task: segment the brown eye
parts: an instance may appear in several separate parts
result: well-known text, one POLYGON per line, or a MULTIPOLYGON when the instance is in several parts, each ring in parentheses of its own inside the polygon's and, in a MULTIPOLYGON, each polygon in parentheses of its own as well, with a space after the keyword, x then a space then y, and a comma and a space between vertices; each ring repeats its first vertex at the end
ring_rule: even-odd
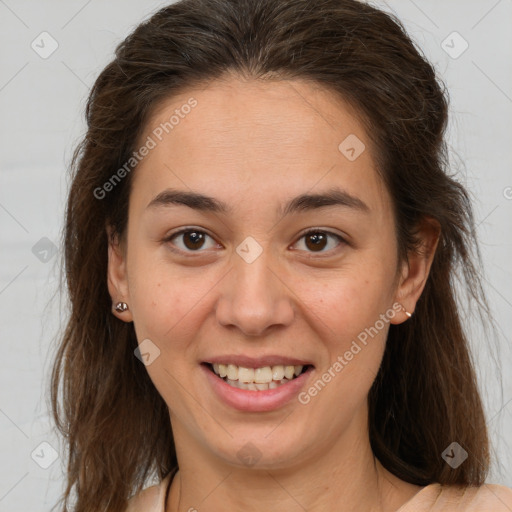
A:
POLYGON ((315 252, 319 253, 324 252, 328 252, 333 249, 334 249, 346 241, 341 237, 342 236, 327 231, 317 230, 311 230, 301 236, 300 240, 304 239, 304 243, 308 252, 315 252), (328 247, 330 239, 335 239, 339 242, 333 246, 332 242, 330 247, 328 247), (327 250, 323 250, 327 247, 327 250))
POLYGON ((306 246, 311 249, 315 251, 320 249, 320 251, 324 249, 327 243, 327 237, 322 233, 312 233, 305 236, 306 242, 306 246))
MULTIPOLYGON (((214 240, 208 234, 200 230, 186 229, 173 234, 163 241, 171 243, 183 252, 204 252, 199 249, 204 249, 207 238, 214 240), (174 240, 182 242, 180 243, 174 242, 174 240)), ((214 242, 212 246, 216 245, 214 242)))
MULTIPOLYGON (((213 248, 216 244, 212 237, 203 231, 192 229, 184 229, 168 237, 164 241, 176 247, 182 252, 204 252, 200 249, 213 248), (209 248, 206 244, 208 238, 213 242, 209 248)), ((320 253, 328 252, 336 248, 346 241, 339 235, 327 231, 317 230, 311 230, 303 234, 299 240, 304 240, 307 252, 320 253), (338 243, 333 245, 332 240, 337 240, 338 243)))
POLYGON ((204 233, 199 232, 195 231, 190 231, 185 233, 183 237, 184 245, 188 248, 193 250, 196 249, 201 248, 204 242, 204 233))

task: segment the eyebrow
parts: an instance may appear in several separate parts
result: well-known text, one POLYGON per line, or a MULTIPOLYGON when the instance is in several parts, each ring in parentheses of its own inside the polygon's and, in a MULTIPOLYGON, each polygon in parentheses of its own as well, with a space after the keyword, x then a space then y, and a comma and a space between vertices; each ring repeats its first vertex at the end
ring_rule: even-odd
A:
MULTIPOLYGON (((369 207, 360 199, 352 195, 341 189, 335 187, 320 193, 312 194, 308 193, 300 195, 288 201, 285 205, 281 205, 277 211, 278 216, 285 216, 289 214, 315 210, 326 207, 337 206, 351 208, 366 213, 370 211, 369 207)), ((162 207, 168 207, 178 205, 183 205, 198 211, 215 213, 220 214, 228 214, 232 213, 232 208, 224 202, 215 198, 195 192, 182 191, 173 189, 166 189, 153 198, 145 209, 152 209, 162 207)))

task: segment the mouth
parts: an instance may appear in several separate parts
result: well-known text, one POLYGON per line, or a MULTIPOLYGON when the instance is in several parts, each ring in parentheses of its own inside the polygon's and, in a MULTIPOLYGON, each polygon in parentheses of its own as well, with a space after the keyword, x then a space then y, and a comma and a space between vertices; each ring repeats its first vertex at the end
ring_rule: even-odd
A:
POLYGON ((293 381, 313 368, 313 365, 308 364, 304 365, 280 365, 266 366, 255 368, 244 367, 229 363, 213 363, 205 362, 201 364, 212 373, 229 385, 234 388, 251 391, 264 391, 276 389, 293 381))

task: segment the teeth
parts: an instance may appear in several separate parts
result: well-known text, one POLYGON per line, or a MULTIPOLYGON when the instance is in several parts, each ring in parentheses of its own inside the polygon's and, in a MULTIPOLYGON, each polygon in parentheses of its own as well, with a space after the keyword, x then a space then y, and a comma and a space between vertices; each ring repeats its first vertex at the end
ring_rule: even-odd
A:
POLYGON ((230 379, 229 380, 228 378, 226 382, 233 387, 237 387, 238 389, 238 380, 234 380, 234 381, 230 379))
POLYGON ((294 376, 295 367, 293 366, 287 366, 285 367, 284 376, 288 379, 292 379, 294 376))
POLYGON ((239 382, 250 383, 254 383, 254 369, 250 368, 240 367, 238 369, 238 378, 239 382))
POLYGON ((280 365, 276 366, 272 366, 272 374, 273 380, 278 381, 282 379, 284 377, 285 373, 284 366, 280 365))
POLYGON ((230 364, 228 365, 227 366, 227 378, 230 380, 238 380, 238 367, 234 365, 230 364))
POLYGON ((230 384, 236 387, 242 387, 239 385, 244 385, 243 389, 261 390, 274 389, 281 382, 287 382, 295 377, 300 375, 303 369, 303 365, 286 365, 288 366, 281 365, 269 366, 258 368, 251 368, 241 367, 231 364, 222 364, 214 363, 213 368, 214 372, 230 384))
POLYGON ((246 390, 259 391, 264 391, 270 389, 274 389, 290 381, 285 378, 278 382, 274 381, 267 383, 244 383, 237 380, 229 380, 229 379, 225 381, 233 387, 246 390))
POLYGON ((255 369, 254 374, 254 382, 259 383, 268 383, 272 381, 272 371, 271 367, 267 366, 262 368, 255 369))

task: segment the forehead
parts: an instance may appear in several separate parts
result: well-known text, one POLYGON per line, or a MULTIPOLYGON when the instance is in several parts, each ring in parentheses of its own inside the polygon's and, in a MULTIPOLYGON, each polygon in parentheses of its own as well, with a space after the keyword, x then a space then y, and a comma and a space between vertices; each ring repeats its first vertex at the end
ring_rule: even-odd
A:
POLYGON ((331 143, 337 148, 340 137, 358 133, 361 138, 366 138, 363 127, 355 110, 339 96, 312 81, 298 80, 243 79, 235 76, 228 76, 186 91, 162 101, 156 105, 146 127, 146 133, 162 125, 166 136, 171 131, 175 142, 186 138, 190 143, 188 127, 192 122, 196 140, 203 138, 206 150, 209 146, 224 147, 246 146, 271 145, 276 150, 282 145, 293 147, 298 151, 307 144, 306 148, 324 147, 331 143), (197 105, 192 109, 186 108, 192 97, 197 105), (177 113, 169 126, 165 129, 165 123, 170 121, 173 113, 177 113), (246 135, 253 135, 249 140, 246 135))
POLYGON ((384 207, 388 200, 385 190, 375 169, 371 142, 356 111, 339 96, 315 83, 302 80, 247 80, 236 77, 230 77, 190 89, 166 99, 156 106, 145 127, 139 144, 151 138, 155 143, 154 147, 139 165, 134 177, 134 187, 144 189, 147 195, 159 193, 164 187, 177 185, 229 200, 231 190, 268 193, 268 198, 287 191, 300 193, 315 187, 341 186, 352 193, 363 194, 362 200, 374 208, 384 207))

